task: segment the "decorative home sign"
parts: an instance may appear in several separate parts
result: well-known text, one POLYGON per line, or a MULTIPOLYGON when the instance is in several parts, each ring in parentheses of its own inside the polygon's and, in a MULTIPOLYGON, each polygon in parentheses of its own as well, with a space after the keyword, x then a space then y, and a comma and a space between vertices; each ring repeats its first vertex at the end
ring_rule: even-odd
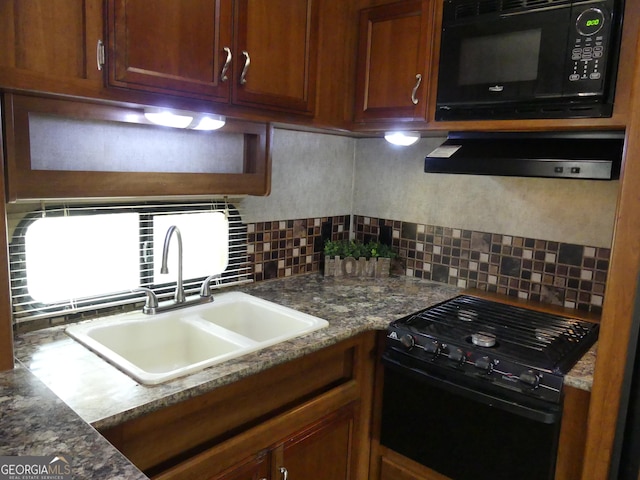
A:
POLYGON ((353 257, 347 257, 342 259, 338 256, 333 257, 325 256, 324 276, 333 276, 337 277, 341 276, 350 277, 376 277, 374 278, 389 277, 391 258, 369 258, 361 257, 357 259, 353 257))

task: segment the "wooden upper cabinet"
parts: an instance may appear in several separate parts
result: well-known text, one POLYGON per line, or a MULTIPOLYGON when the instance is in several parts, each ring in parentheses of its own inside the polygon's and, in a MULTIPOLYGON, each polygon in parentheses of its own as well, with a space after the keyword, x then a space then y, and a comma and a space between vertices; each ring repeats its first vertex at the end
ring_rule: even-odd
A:
POLYGON ((110 86, 138 89, 150 92, 163 93, 206 99, 228 101, 230 80, 229 75, 222 75, 231 46, 232 6, 231 0, 155 0, 151 2, 143 0, 109 0, 107 12, 109 38, 108 69, 109 73, 108 80, 110 86))
POLYGON ((318 0, 154 0, 153 6, 146 0, 107 0, 109 51, 107 58, 110 86, 205 100, 241 106, 312 115, 314 108, 318 26, 318 0))
POLYGON ((102 38, 102 0, 62 0, 58 1, 44 0, 2 0, 0 4, 0 88, 12 88, 68 94, 84 93, 95 95, 102 85, 102 72, 98 70, 97 57, 97 44, 102 38))
POLYGON ((235 104, 274 109, 306 114, 314 114, 318 33, 318 8, 319 0, 237 0, 236 5, 235 28, 236 36, 233 101, 235 104))
POLYGON ((360 122, 387 120, 424 120, 426 116, 429 85, 431 50, 431 27, 433 2, 429 0, 411 0, 362 10, 360 14, 356 88, 355 121, 360 122))

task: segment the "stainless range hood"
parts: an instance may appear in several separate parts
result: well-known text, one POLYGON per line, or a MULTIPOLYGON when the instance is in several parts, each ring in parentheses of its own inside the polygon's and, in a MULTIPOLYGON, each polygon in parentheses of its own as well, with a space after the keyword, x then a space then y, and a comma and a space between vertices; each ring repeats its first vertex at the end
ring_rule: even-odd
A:
POLYGON ((624 131, 595 131, 593 132, 451 132, 444 143, 425 158, 425 172, 435 173, 535 177, 612 180, 619 177, 624 141, 624 131))

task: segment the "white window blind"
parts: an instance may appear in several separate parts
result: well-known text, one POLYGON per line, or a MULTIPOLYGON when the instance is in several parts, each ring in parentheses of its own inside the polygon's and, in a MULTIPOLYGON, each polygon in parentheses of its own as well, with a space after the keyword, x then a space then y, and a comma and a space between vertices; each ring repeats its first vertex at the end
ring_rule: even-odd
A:
POLYGON ((10 245, 10 261, 13 315, 16 323, 114 307, 143 301, 144 294, 135 290, 140 287, 152 288, 161 300, 173 298, 178 271, 178 242, 175 234, 171 239, 168 251, 168 274, 159 273, 165 236, 170 226, 175 225, 181 233, 183 252, 183 276, 186 295, 197 294, 203 280, 210 275, 218 275, 212 288, 251 281, 251 269, 247 255, 247 234, 238 211, 225 202, 202 202, 198 203, 150 203, 131 205, 84 205, 43 207, 33 212, 9 214, 9 224, 14 227, 10 245))

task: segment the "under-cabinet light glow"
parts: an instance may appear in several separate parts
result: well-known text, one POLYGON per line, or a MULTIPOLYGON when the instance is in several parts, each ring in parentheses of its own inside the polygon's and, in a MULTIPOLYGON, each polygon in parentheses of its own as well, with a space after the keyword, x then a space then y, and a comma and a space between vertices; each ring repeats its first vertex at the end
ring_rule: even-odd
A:
POLYGON ((223 127, 225 124, 225 117, 219 115, 209 114, 205 114, 200 117, 196 117, 192 123, 196 125, 188 127, 197 130, 205 130, 207 131, 216 130, 223 127))
POLYGON ((150 122, 157 125, 176 128, 186 129, 203 130, 207 131, 216 130, 224 126, 226 120, 224 116, 207 113, 201 113, 186 111, 177 111, 166 109, 152 109, 144 109, 144 116, 150 122))
POLYGON ((144 114, 146 119, 152 123, 157 125, 176 128, 186 128, 193 122, 193 116, 190 116, 182 114, 177 114, 168 110, 156 111, 151 111, 145 110, 144 114))
POLYGON ((407 146, 412 145, 417 142, 420 138, 420 132, 410 131, 406 132, 400 131, 395 131, 393 132, 386 132, 384 137, 386 141, 392 144, 400 146, 407 146))

